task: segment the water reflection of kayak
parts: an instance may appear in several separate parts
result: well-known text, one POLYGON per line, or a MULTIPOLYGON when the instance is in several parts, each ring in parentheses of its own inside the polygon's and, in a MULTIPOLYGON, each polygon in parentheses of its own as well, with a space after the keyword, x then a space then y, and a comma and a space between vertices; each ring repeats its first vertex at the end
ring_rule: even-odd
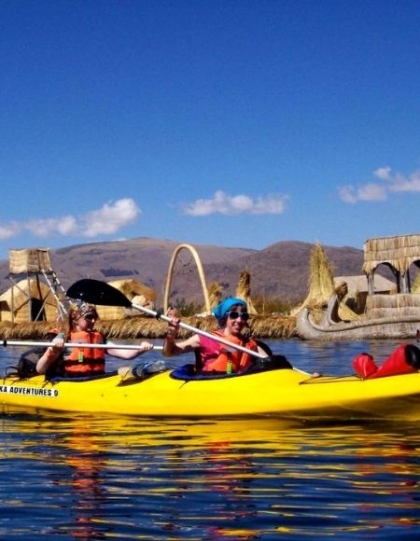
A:
POLYGON ((12 375, 3 378, 0 384, 0 402, 5 406, 11 406, 68 412, 97 412, 138 416, 176 417, 264 416, 268 415, 291 419, 319 419, 346 420, 366 418, 420 420, 420 373, 415 373, 370 379, 362 379, 356 376, 322 376, 314 378, 307 374, 290 368, 282 368, 241 375, 222 375, 214 377, 196 377, 183 367, 173 370, 165 370, 126 380, 115 372, 93 380, 59 379, 47 381, 43 375, 22 380, 12 375))

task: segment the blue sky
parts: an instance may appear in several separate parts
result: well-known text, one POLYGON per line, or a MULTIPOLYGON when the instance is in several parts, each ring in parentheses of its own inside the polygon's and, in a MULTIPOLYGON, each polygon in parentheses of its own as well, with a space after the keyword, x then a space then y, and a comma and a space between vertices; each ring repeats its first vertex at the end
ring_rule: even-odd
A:
POLYGON ((0 0, 1 83, 0 88, 0 171, 2 187, 0 222, 0 259, 7 259, 9 248, 48 247, 52 249, 88 242, 147 237, 193 243, 261 249, 279 241, 291 240, 360 248, 368 237, 420 233, 420 8, 418 0, 311 0, 0 0))

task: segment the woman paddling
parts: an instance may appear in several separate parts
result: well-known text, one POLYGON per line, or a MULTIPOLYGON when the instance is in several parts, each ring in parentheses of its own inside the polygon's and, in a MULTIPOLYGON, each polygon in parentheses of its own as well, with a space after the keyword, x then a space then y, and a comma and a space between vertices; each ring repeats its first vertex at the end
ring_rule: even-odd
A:
POLYGON ((166 358, 193 351, 196 353, 196 366, 197 370, 207 374, 216 373, 232 373, 244 371, 251 366, 253 355, 236 349, 235 345, 257 352, 263 355, 267 355, 267 346, 263 349, 255 340, 246 336, 244 332, 248 327, 249 314, 247 308, 247 304, 243 299, 229 297, 213 309, 213 315, 217 320, 220 328, 213 332, 215 339, 199 334, 195 334, 183 341, 175 342, 181 319, 177 318, 175 309, 169 309, 168 314, 171 318, 163 345, 163 354, 166 358), (218 336, 232 343, 232 349, 216 340, 218 336))
POLYGON ((140 343, 137 350, 120 349, 115 345, 109 342, 109 348, 82 348, 72 347, 68 352, 63 348, 68 334, 67 341, 84 344, 102 344, 107 343, 104 335, 95 329, 95 324, 98 319, 98 315, 95 306, 82 302, 78 302, 71 307, 69 312, 68 329, 63 332, 56 331, 51 344, 45 351, 36 363, 36 370, 38 374, 59 375, 70 377, 75 376, 93 376, 105 374, 105 354, 127 360, 135 358, 152 349, 154 344, 144 341, 140 343))

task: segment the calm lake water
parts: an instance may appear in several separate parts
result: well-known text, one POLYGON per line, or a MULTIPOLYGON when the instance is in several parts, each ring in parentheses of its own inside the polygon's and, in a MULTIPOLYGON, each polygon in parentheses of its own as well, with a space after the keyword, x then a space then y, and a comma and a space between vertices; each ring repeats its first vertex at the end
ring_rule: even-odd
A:
MULTIPOLYGON (((59 540, 143 539, 148 540, 229 540, 326 539, 417 539, 420 534, 420 430, 416 424, 355 424, 319 425, 302 423, 290 424, 277 419, 211 420, 138 419, 104 416, 64 416, 50 413, 10 411, 0 414, 1 437, 0 444, 0 540, 35 539, 40 535, 59 540)), ((300 369, 334 374, 352 373, 351 360, 357 352, 370 351, 379 363, 401 342, 313 344, 290 340, 269 342, 275 352, 284 354, 300 369)), ((21 349, 3 348, 0 357, 3 368, 21 349)), ((116 366, 117 361, 109 359, 109 368, 116 366)))

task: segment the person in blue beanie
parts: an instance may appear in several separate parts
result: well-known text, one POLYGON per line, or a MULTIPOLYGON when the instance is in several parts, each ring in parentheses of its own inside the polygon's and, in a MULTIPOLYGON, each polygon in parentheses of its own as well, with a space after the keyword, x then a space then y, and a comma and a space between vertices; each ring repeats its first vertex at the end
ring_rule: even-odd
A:
POLYGON ((163 345, 163 354, 166 358, 194 351, 196 356, 196 369, 201 372, 210 374, 231 373, 237 373, 247 370, 251 365, 254 356, 250 353, 242 351, 234 347, 234 344, 268 357, 268 351, 262 348, 257 341, 250 337, 244 332, 248 327, 249 314, 247 304, 242 298, 228 297, 213 309, 213 315, 218 321, 219 329, 213 332, 215 339, 197 333, 182 341, 176 342, 180 321, 174 309, 169 309, 168 314, 171 318, 163 345), (232 343, 232 349, 218 341, 217 336, 232 343))

